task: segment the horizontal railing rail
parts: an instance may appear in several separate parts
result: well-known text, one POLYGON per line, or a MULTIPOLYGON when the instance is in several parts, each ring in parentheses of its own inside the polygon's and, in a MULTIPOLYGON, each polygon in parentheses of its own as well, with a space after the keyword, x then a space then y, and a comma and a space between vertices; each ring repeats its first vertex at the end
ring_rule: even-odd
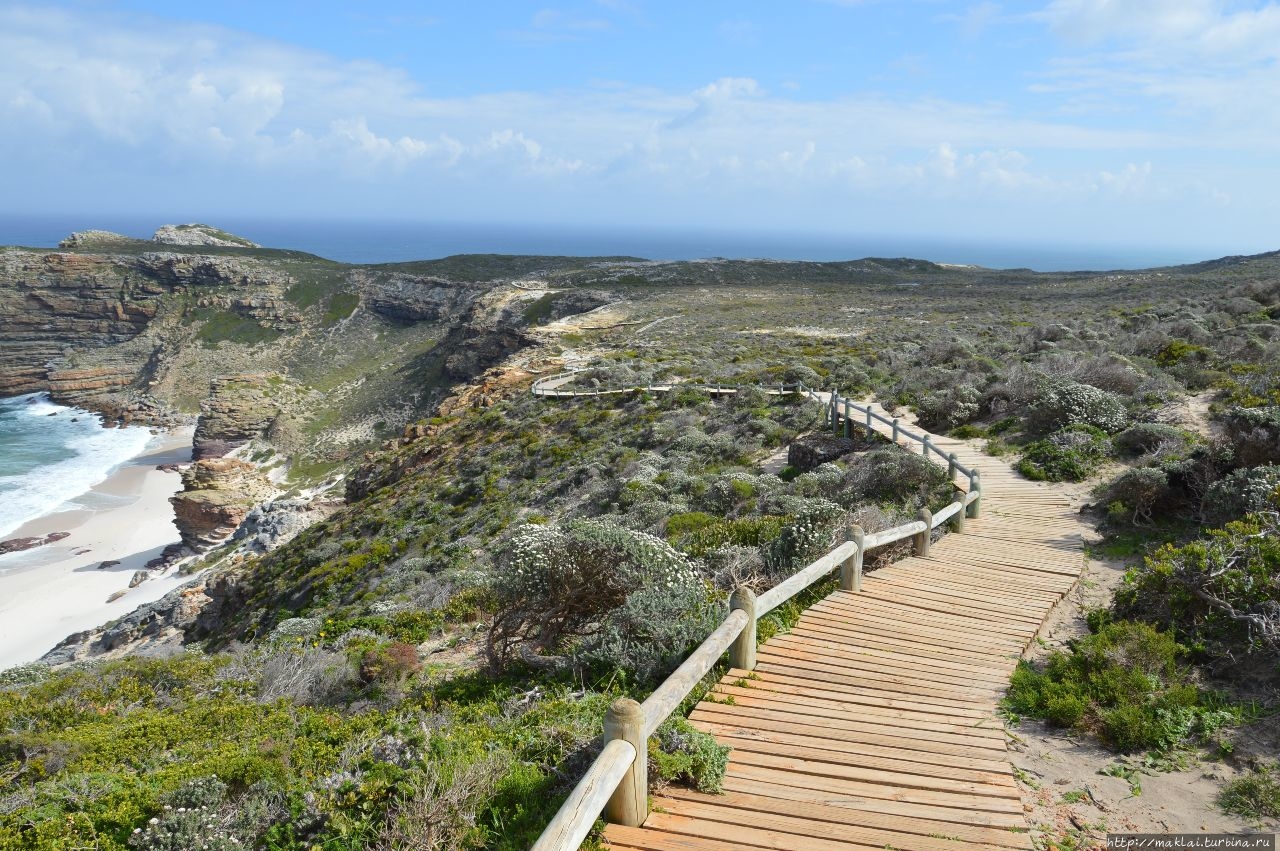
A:
POLYGON ((916 520, 867 535, 860 526, 849 527, 847 540, 759 596, 744 586, 734 590, 726 618, 642 704, 622 697, 610 707, 604 720, 606 744, 533 847, 531 851, 572 851, 581 845, 601 811, 609 822, 638 827, 647 817, 647 740, 714 667, 727 650, 732 668, 751 671, 756 663, 757 626, 759 618, 788 601, 839 568, 841 590, 860 593, 866 552, 911 538, 916 556, 928 556, 932 531, 945 524, 962 533, 966 517, 979 517, 981 494, 980 474, 934 444, 929 433, 917 435, 901 427, 900 420, 883 416, 869 407, 840 396, 834 390, 827 395, 799 383, 775 385, 680 382, 576 391, 559 389, 570 383, 584 370, 572 370, 535 380, 530 391, 535 395, 550 397, 600 396, 637 392, 668 392, 674 389, 700 389, 718 393, 735 392, 748 387, 776 394, 798 393, 828 407, 828 423, 833 431, 852 437, 855 414, 870 436, 875 421, 890 428, 892 442, 920 442, 923 457, 933 454, 947 464, 949 479, 960 492, 957 499, 935 512, 922 508, 916 520), (967 493, 955 483, 957 473, 967 480, 967 493))

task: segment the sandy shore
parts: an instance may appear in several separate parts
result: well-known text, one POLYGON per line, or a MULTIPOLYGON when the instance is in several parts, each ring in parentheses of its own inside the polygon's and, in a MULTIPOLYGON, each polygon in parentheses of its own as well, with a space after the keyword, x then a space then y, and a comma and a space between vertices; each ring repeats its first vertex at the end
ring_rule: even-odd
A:
POLYGON ((186 429, 157 436, 145 452, 123 465, 73 504, 77 506, 30 521, 6 537, 35 537, 57 532, 71 533, 63 540, 28 551, 0 556, 0 669, 36 660, 70 634, 92 628, 124 615, 139 605, 154 600, 191 578, 176 576, 175 570, 156 574, 132 590, 127 587, 132 575, 179 538, 168 499, 182 489, 178 473, 156 470, 157 465, 190 462, 192 430, 186 429), (108 604, 107 597, 125 589, 128 593, 108 604), (113 560, 120 563, 100 570, 101 562, 113 560))

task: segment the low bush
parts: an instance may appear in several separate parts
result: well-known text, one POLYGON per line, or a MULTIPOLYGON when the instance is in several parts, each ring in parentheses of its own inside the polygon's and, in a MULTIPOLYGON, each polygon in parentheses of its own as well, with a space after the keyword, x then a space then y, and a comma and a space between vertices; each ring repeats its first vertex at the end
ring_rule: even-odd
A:
POLYGON ((1073 425, 1088 425, 1112 434, 1123 429, 1128 419, 1127 409, 1121 396, 1086 384, 1060 380, 1045 381, 1044 388, 1030 405, 1026 417, 1027 426, 1033 433, 1046 434, 1073 425))
POLYGON ((1152 454, 1166 454, 1179 452, 1190 444, 1189 436, 1182 430, 1170 425, 1159 423, 1139 423, 1129 427, 1115 436, 1112 441, 1116 451, 1120 456, 1132 458, 1152 454))
POLYGON ((874 449, 856 461, 846 473, 845 491, 840 500, 845 506, 861 502, 875 502, 893 504, 909 504, 914 508, 925 506, 935 507, 951 499, 950 487, 945 470, 918 455, 896 447, 874 449))
POLYGON ((1220 417, 1224 427, 1224 437, 1235 450, 1236 465, 1249 467, 1267 464, 1280 464, 1280 404, 1266 407, 1248 408, 1232 408, 1220 417))
POLYGON ((1206 499, 1206 518, 1209 522, 1221 524, 1248 514, 1266 510, 1270 507, 1272 495, 1280 488, 1280 465, 1265 465, 1257 467, 1237 469, 1212 484, 1208 489, 1206 499))
POLYGON ((720 792, 728 762, 730 748, 719 744, 713 736, 697 729, 684 718, 672 717, 663 723, 651 738, 649 744, 649 758, 652 771, 651 780, 660 783, 683 782, 702 792, 713 793, 720 792))
POLYGON ((1178 662, 1183 650, 1170 635, 1139 622, 1119 621, 1100 625, 1099 631, 1073 643, 1069 652, 1053 652, 1041 669, 1022 662, 1014 673, 1004 706, 1013 712, 1039 718, 1057 726, 1081 728, 1098 734, 1108 745, 1121 752, 1164 751, 1207 739, 1235 716, 1192 682, 1189 671, 1178 662))
MULTIPOLYGON (((1125 583, 1116 594, 1115 605, 1118 615, 1170 625, 1201 653, 1212 659, 1226 660, 1253 652, 1280 659, 1280 516, 1274 508, 1226 524, 1223 528, 1212 530, 1198 540, 1182 545, 1166 544, 1126 575, 1125 583)), ((1272 496, 1272 505, 1280 509, 1280 497, 1272 496)))
POLYGON ((1159 468, 1135 468, 1124 471, 1106 487, 1104 499, 1111 519, 1137 525, 1144 525, 1153 521, 1153 514, 1160 506, 1169 504, 1173 498, 1167 473, 1159 468))
POLYGON ((1038 481, 1080 481, 1092 474, 1107 455, 1109 444, 1103 431, 1090 426, 1077 425, 1065 427, 1042 440, 1027 445, 1016 467, 1027 478, 1038 481))
POLYGON ((661 674, 707 634, 718 609, 693 563, 661 539, 602 520, 576 520, 560 526, 525 526, 502 548, 493 587, 498 606, 487 644, 490 662, 500 668, 518 658, 536 664, 565 664, 571 656, 581 662, 621 668, 644 680, 661 674))

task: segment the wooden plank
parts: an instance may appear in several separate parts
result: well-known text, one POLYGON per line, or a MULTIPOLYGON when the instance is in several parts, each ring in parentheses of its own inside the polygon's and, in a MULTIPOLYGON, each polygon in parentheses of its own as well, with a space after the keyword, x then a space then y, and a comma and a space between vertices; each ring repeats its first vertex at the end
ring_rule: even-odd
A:
POLYGON ((856 766, 810 761, 789 757, 741 751, 730 767, 733 772, 750 774, 752 769, 767 769, 791 774, 794 780, 802 777, 804 783, 818 787, 828 784, 835 786, 855 785, 871 796, 912 803, 960 808, 968 807, 981 811, 1020 815, 1022 811, 1020 792, 1014 783, 1005 788, 982 784, 967 784, 967 788, 949 791, 885 784, 882 773, 862 771, 856 766))
MULTIPOLYGON (((726 791, 723 795, 712 796, 686 789, 671 787, 656 803, 660 806, 669 798, 692 800, 711 799, 728 808, 747 809, 762 812, 781 812, 816 821, 824 821, 909 834, 937 837, 950 837, 951 842, 959 841, 980 846, 1025 849, 1033 847, 1029 835, 999 828, 961 824, 939 820, 882 813, 837 802, 816 802, 799 797, 775 797, 766 793, 754 794, 747 792, 726 791)), ((950 844, 949 851, 956 851, 955 846, 950 844)))
POLYGON ((942 715, 948 718, 965 719, 974 723, 988 719, 991 715, 991 708, 970 709, 949 703, 940 704, 895 693, 859 692, 834 689, 829 683, 815 683, 805 679, 767 672, 749 672, 732 669, 721 682, 727 684, 735 684, 740 680, 750 683, 749 688, 754 689, 783 691, 801 696, 834 699, 857 705, 873 705, 886 711, 899 711, 919 716, 942 715), (753 675, 756 679, 744 679, 753 675))
POLYGON ((969 732, 986 734, 994 738, 1005 739, 1003 723, 995 713, 977 718, 963 718, 950 713, 941 715, 910 711, 884 706, 862 695, 843 693, 844 699, 816 697, 810 694, 843 694, 834 692, 784 687, 776 691, 756 686, 744 688, 722 683, 713 688, 714 695, 734 698, 736 705, 744 706, 787 705, 798 715, 855 717, 867 720, 881 719, 885 723, 895 726, 908 726, 914 729, 961 733, 969 732))
POLYGON ((908 774, 986 782, 995 774, 1011 774, 1004 749, 974 749, 928 747, 930 741, 922 738, 917 740, 865 734, 852 730, 842 730, 847 736, 823 735, 819 725, 810 725, 811 734, 768 729, 770 725, 747 717, 744 724, 714 722, 702 715, 696 725, 737 750, 788 755, 819 762, 856 763, 865 767, 908 774))
POLYGON ((906 834, 848 824, 841 824, 819 819, 808 819, 792 814, 729 806, 721 802, 712 803, 704 800, 691 800, 683 798, 669 798, 665 803, 664 810, 673 815, 682 815, 701 820, 793 834, 799 840, 802 836, 805 847, 814 838, 864 845, 882 849, 887 845, 902 851, 957 851, 955 843, 941 838, 917 834, 906 834))
POLYGON ((874 798, 856 784, 833 781, 818 788, 793 785, 796 775, 764 769, 749 769, 725 776, 724 788, 727 792, 746 792, 788 800, 809 801, 832 807, 838 807, 887 816, 927 819, 936 822, 1004 830, 1026 829, 1026 820, 1022 813, 997 813, 975 810, 971 808, 903 802, 881 795, 874 798))
MULTIPOLYGON (((915 729, 906 725, 889 725, 859 718, 837 719, 817 719, 812 716, 801 716, 766 707, 728 706, 713 704, 700 704, 690 716, 691 720, 722 728, 733 728, 735 736, 748 736, 752 730, 782 733, 814 739, 831 739, 837 742, 846 740, 932 754, 946 754, 965 758, 996 759, 1007 754, 1004 739, 993 739, 982 736, 915 729)), ((920 755, 904 755, 918 762, 920 755)), ((801 743, 813 747, 816 743, 801 743)))

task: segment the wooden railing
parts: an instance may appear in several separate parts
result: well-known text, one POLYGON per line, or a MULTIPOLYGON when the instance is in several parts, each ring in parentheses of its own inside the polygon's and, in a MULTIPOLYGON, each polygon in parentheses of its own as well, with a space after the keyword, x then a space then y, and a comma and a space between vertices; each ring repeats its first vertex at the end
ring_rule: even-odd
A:
POLYGON ((888 418, 833 391, 828 395, 799 384, 759 385, 676 383, 581 391, 563 390, 581 371, 573 371, 536 380, 530 390, 535 395, 553 397, 594 396, 691 388, 718 394, 736 393, 749 387, 772 394, 799 393, 826 406, 827 426, 850 437, 856 426, 875 434, 874 421, 889 427, 894 444, 904 439, 918 443, 925 458, 935 453, 946 464, 953 487, 957 474, 968 479, 968 491, 960 490, 956 500, 934 512, 921 508, 917 520, 868 535, 857 525, 850 527, 844 542, 758 597, 747 587, 739 587, 731 594, 729 615, 643 703, 621 697, 611 705, 604 719, 604 748, 535 843, 531 851, 573 851, 581 846, 601 811, 608 822, 637 827, 648 817, 648 739, 728 651, 730 667, 750 671, 756 666, 757 624, 760 618, 839 568, 842 590, 860 592, 865 553, 911 537, 915 555, 928 555, 932 530, 949 522, 953 531, 963 532, 965 519, 979 516, 981 500, 981 475, 934 445, 927 433, 917 435, 903 428, 897 418, 888 418))

